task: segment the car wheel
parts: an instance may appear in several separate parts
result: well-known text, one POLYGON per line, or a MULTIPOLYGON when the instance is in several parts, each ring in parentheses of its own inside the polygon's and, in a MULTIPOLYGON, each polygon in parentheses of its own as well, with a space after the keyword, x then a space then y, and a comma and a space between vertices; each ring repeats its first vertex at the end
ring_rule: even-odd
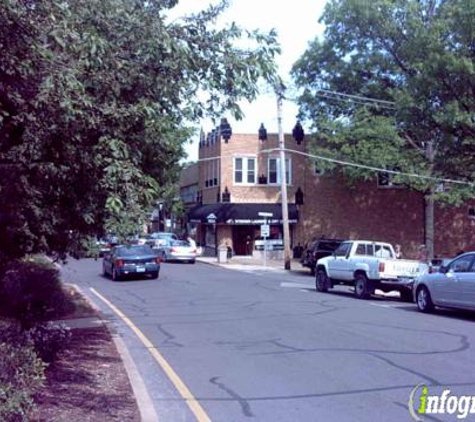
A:
POLYGON ((355 296, 359 299, 366 299, 370 296, 371 290, 369 284, 369 282, 365 274, 361 273, 357 273, 355 277, 355 292, 354 290, 355 296))
POLYGON ((433 311, 434 307, 429 290, 424 286, 422 286, 418 289, 416 299, 417 297, 417 304, 419 311, 427 313, 433 311))
POLYGON ((159 273, 158 271, 156 272, 151 273, 151 278, 153 279, 157 279, 159 277, 159 273))
POLYGON ((407 290, 404 290, 400 292, 400 296, 402 301, 407 302, 413 302, 413 296, 412 292, 407 290))
POLYGON ((120 277, 118 273, 115 268, 115 266, 112 270, 112 279, 113 281, 117 281, 120 280, 120 277))
POLYGON ((319 292, 327 292, 328 288, 328 277, 325 271, 323 270, 319 270, 316 275, 315 284, 316 282, 316 290, 319 292))
POLYGON ((191 264, 195 264, 196 260, 195 262, 195 259, 193 259, 188 262, 191 264))

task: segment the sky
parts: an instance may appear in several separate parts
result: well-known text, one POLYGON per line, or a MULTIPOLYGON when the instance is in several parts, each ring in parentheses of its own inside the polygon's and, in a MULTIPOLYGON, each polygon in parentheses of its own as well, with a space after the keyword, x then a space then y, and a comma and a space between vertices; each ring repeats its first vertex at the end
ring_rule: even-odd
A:
MULTIPOLYGON (((231 5, 222 17, 223 21, 235 21, 239 26, 249 29, 259 29, 266 31, 275 28, 278 34, 278 40, 281 46, 282 52, 277 61, 279 72, 285 83, 292 81, 289 74, 292 66, 306 50, 308 43, 323 33, 323 26, 318 21, 323 11, 326 0, 296 0, 292 1, 284 0, 279 1, 263 0, 231 0, 231 5)), ((240 104, 245 114, 244 120, 236 121, 229 116, 222 116, 228 118, 234 133, 256 133, 262 122, 269 133, 277 133, 277 107, 276 98, 271 88, 264 87, 263 93, 252 103, 244 102, 240 104)), ((180 0, 178 4, 172 11, 172 15, 176 17, 201 10, 217 1, 207 0, 180 0)), ((297 106, 291 101, 286 100, 283 104, 283 128, 285 133, 290 133, 296 122, 297 106)), ((197 135, 192 144, 187 145, 186 150, 189 160, 196 160, 198 155, 198 147, 199 135, 197 135)), ((212 122, 204 120, 201 125, 206 133, 213 128, 212 122)))

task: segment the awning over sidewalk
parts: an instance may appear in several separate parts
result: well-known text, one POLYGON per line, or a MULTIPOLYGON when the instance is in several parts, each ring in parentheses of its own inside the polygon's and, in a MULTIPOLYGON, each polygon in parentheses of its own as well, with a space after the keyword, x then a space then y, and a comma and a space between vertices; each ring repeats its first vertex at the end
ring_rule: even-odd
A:
MULTIPOLYGON (((256 225, 265 223, 265 218, 258 215, 260 212, 272 213, 273 216, 268 219, 269 224, 282 224, 282 213, 281 204, 263 203, 217 203, 194 207, 188 213, 188 220, 193 223, 243 225, 256 225)), ((298 223, 298 211, 295 204, 288 204, 289 216, 289 223, 294 224, 298 223)))

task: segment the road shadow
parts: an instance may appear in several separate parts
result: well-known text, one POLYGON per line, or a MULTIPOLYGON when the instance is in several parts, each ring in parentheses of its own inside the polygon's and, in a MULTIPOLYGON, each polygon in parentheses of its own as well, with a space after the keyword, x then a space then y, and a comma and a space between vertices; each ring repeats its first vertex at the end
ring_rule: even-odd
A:
POLYGON ((113 283, 135 282, 153 280, 150 276, 136 275, 132 275, 126 277, 128 278, 121 278, 120 280, 116 280, 116 281, 112 280, 111 276, 102 274, 103 273, 98 273, 98 277, 113 283))
MULTIPOLYGON (((436 307, 434 311, 426 314, 436 317, 441 317, 454 319, 458 320, 465 321, 475 322, 475 312, 471 311, 462 310, 445 308, 438 308, 436 307)), ((407 306, 398 306, 398 309, 408 312, 422 314, 418 309, 417 304, 411 304, 407 303, 407 306)))

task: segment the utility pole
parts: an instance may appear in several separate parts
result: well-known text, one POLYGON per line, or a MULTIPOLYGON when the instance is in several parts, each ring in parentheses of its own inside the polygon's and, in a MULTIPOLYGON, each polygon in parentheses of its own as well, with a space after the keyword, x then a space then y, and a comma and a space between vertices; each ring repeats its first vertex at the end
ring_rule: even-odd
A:
MULTIPOLYGON (((425 237, 424 242, 426 246, 428 254, 428 258, 430 259, 434 258, 434 231, 435 227, 434 218, 434 213, 435 203, 434 198, 435 188, 432 183, 428 189, 424 194, 425 212, 425 228, 424 226, 425 237)), ((433 174, 434 162, 435 156, 433 139, 424 144, 424 150, 425 156, 429 163, 431 174, 433 174)))
POLYGON ((289 225, 287 191, 285 149, 285 143, 282 122, 282 105, 285 86, 281 83, 276 83, 275 88, 277 97, 278 129, 280 156, 281 190, 282 212, 283 225, 284 257, 284 266, 286 270, 290 270, 291 268, 290 234, 289 225))

